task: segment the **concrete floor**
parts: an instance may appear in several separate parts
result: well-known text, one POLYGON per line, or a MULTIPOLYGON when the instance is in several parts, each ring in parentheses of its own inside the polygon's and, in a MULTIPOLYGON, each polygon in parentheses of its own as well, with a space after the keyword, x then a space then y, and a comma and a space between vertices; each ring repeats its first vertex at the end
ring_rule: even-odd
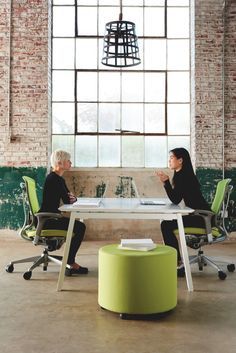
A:
MULTIPOLYGON (((210 353, 217 352, 236 353, 236 273, 229 273, 225 281, 220 281, 214 271, 208 267, 199 273, 197 268, 193 268, 193 280, 195 291, 191 293, 187 292, 185 278, 178 279, 178 304, 175 310, 167 316, 154 321, 142 320, 121 320, 117 314, 102 310, 97 304, 97 259, 98 249, 106 243, 102 242, 87 241, 82 244, 78 260, 81 264, 89 267, 90 271, 88 275, 75 278, 70 277, 65 279, 62 292, 56 292, 56 287, 58 275, 58 267, 52 263, 47 272, 38 269, 34 272, 31 281, 23 280, 22 274, 27 266, 21 264, 15 267, 15 271, 11 274, 5 272, 5 266, 10 260, 37 254, 41 249, 20 238, 13 232, 1 230, 0 235, 0 340, 0 353, 7 353, 71 353, 174 353, 201 353, 205 352, 210 353)), ((208 247, 208 253, 221 256, 236 263, 236 238, 213 247, 208 247)))

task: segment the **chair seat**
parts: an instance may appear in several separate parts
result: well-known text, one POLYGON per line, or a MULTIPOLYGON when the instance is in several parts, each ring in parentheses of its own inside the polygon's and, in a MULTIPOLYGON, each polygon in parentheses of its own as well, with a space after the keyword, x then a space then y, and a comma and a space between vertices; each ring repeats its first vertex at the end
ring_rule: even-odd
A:
MULTIPOLYGON (((206 233, 206 229, 204 228, 187 227, 186 227, 184 228, 185 234, 198 235, 205 235, 206 233)), ((212 229, 212 235, 215 237, 220 237, 222 234, 218 228, 214 227, 212 229)), ((178 235, 179 233, 178 229, 177 229, 174 231, 175 235, 178 235)))
MULTIPOLYGON (((49 230, 42 230, 40 237, 66 237, 67 233, 67 230, 57 230, 51 229, 49 230)), ((26 232, 28 237, 30 238, 34 238, 36 235, 36 230, 30 230, 26 232)))

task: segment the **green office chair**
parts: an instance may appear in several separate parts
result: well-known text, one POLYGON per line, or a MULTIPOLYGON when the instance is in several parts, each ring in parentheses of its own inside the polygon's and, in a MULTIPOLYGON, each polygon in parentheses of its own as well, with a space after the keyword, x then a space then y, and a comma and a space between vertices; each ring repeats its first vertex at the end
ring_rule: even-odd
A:
MULTIPOLYGON (((185 227, 186 242, 189 247, 193 249, 198 249, 198 254, 194 256, 190 256, 189 259, 190 264, 194 264, 197 263, 200 271, 202 271, 204 266, 209 265, 213 267, 218 271, 218 275, 219 279, 223 280, 228 276, 219 265, 211 258, 203 254, 202 246, 209 245, 221 242, 228 238, 228 234, 225 225, 225 218, 227 218, 227 209, 231 192, 234 186, 230 185, 231 179, 225 179, 218 182, 215 195, 213 202, 211 206, 211 211, 203 210, 197 210, 192 214, 200 216, 204 219, 205 223, 205 228, 185 227), (214 226, 211 226, 213 220, 214 226)), ((229 272, 235 272, 235 264, 227 264, 227 268, 229 272)), ((184 276, 184 267, 179 267, 180 275, 182 270, 184 276)), ((176 236, 178 233, 178 229, 175 232, 176 236)))
MULTIPOLYGON (((44 271, 47 271, 48 263, 51 262, 61 265, 62 261, 62 256, 50 255, 49 252, 54 251, 60 248, 64 242, 66 237, 67 231, 63 230, 44 230, 42 229, 46 220, 52 218, 57 219, 62 217, 62 215, 58 213, 48 213, 50 212, 37 213, 40 208, 36 191, 36 185, 35 180, 27 176, 23 176, 24 181, 21 185, 23 198, 23 205, 25 218, 23 226, 19 233, 24 239, 31 240, 34 245, 42 245, 44 248, 42 255, 22 259, 10 262, 6 267, 6 271, 10 273, 14 271, 14 264, 33 262, 32 266, 23 274, 23 278, 28 281, 31 277, 34 269, 42 264, 44 271), (38 221, 37 228, 34 227, 36 217, 38 221)), ((71 268, 68 264, 67 268, 71 268)))

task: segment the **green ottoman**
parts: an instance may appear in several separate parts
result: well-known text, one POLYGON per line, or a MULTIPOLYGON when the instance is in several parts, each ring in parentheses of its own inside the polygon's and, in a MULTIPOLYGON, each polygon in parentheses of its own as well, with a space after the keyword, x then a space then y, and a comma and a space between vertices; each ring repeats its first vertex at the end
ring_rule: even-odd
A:
POLYGON ((158 244, 156 249, 149 251, 144 251, 122 250, 118 249, 118 244, 111 244, 103 247, 99 249, 98 280, 98 302, 101 307, 108 310, 122 314, 154 314, 163 313, 169 311, 175 307, 177 303, 177 269, 176 271, 177 257, 176 250, 171 247, 158 244))

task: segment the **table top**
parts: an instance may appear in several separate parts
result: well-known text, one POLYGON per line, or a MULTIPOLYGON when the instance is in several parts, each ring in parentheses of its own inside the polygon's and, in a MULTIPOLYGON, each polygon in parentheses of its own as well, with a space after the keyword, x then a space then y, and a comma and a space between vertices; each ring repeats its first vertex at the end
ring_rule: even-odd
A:
MULTIPOLYGON (((152 213, 179 214, 188 214, 193 212, 194 210, 185 206, 181 205, 176 205, 170 202, 170 200, 166 198, 148 198, 148 200, 152 199, 153 200, 165 202, 165 205, 141 205, 139 198, 103 198, 99 206, 91 206, 87 205, 85 206, 81 206, 70 204, 66 204, 60 207, 59 210, 65 212, 72 212, 95 213, 133 213, 148 214, 152 213)), ((95 200, 91 197, 91 201, 95 200)))

